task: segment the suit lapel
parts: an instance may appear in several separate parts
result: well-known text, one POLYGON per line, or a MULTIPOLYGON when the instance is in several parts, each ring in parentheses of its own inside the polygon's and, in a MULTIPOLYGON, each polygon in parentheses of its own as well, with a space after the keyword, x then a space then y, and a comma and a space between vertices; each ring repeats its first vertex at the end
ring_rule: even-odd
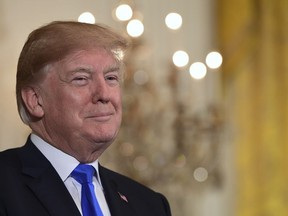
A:
POLYGON ((55 170, 50 163, 34 145, 28 140, 25 146, 20 150, 19 155, 23 165, 23 170, 22 170, 24 181, 38 199, 49 213, 49 214, 54 216, 73 215, 80 215, 79 211, 72 198, 58 174, 55 170))
POLYGON ((129 216, 134 216, 136 215, 135 211, 133 207, 129 201, 129 197, 125 197, 125 191, 118 186, 117 182, 106 169, 99 165, 99 172, 101 180, 102 185, 103 185, 105 197, 110 210, 112 216, 124 216, 122 215, 129 216))

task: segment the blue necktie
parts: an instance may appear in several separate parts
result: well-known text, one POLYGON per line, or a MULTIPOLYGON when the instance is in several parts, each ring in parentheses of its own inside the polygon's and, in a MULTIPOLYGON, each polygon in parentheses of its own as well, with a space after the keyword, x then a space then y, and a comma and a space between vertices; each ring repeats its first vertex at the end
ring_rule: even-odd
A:
POLYGON ((95 169, 90 165, 83 164, 79 164, 73 171, 71 175, 74 179, 82 185, 81 200, 81 204, 82 212, 83 216, 103 216, 103 214, 100 207, 96 197, 95 195, 94 186, 92 182, 92 179, 94 175, 95 171, 95 169))

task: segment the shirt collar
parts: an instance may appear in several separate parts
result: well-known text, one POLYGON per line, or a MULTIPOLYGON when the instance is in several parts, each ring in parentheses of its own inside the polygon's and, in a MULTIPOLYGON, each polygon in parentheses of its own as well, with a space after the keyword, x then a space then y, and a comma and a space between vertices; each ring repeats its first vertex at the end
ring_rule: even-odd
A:
MULTIPOLYGON (((48 143, 41 138, 35 134, 31 134, 30 138, 33 143, 47 159, 48 159, 59 175, 63 182, 68 178, 73 170, 78 166, 79 162, 78 160, 62 151, 56 148, 52 145, 48 143)), ((88 164, 91 165, 95 168, 97 174, 97 178, 101 186, 101 182, 99 174, 98 164, 98 160, 88 164)))

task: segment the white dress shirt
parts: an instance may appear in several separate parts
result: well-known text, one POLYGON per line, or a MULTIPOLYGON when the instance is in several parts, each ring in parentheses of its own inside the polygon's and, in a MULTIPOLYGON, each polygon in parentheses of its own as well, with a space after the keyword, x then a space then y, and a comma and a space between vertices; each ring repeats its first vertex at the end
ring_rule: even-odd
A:
MULTIPOLYGON (((78 166, 79 162, 73 157, 65 153, 46 142, 38 136, 34 134, 31 134, 31 139, 34 144, 41 152, 50 162, 57 172, 67 188, 78 208, 82 215, 81 204, 81 184, 76 181, 75 179, 70 176, 71 172, 78 166)), ((93 176, 93 183, 95 191, 96 196, 104 216, 111 216, 104 194, 98 170, 98 160, 88 165, 92 165, 95 169, 98 177, 93 176)))

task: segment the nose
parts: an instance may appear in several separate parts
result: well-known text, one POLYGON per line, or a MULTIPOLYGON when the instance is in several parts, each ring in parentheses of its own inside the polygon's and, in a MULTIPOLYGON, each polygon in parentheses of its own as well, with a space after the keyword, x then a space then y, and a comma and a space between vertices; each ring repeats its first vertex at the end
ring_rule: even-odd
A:
POLYGON ((94 81, 96 82, 93 82, 92 93, 92 102, 95 103, 108 103, 110 99, 110 93, 109 86, 107 84, 105 79, 103 78, 99 78, 94 81))

